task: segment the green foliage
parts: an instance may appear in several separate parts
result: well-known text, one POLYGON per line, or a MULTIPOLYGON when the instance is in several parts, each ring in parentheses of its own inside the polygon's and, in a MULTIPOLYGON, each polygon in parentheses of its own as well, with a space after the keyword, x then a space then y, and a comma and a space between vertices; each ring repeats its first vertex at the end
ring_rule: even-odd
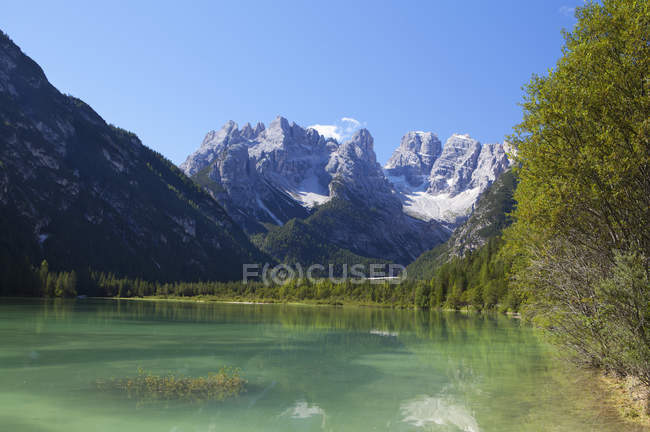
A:
POLYGON ((436 268, 431 280, 432 288, 432 305, 456 309, 464 307, 470 307, 476 310, 486 310, 499 308, 503 311, 518 311, 519 305, 514 303, 510 300, 507 282, 507 271, 509 266, 500 252, 503 242, 499 237, 493 237, 484 246, 473 252, 468 253, 463 257, 456 257, 436 268))
POLYGON ((609 355, 602 360, 605 366, 621 375, 630 374, 641 378, 645 383, 650 383, 650 282, 645 264, 645 258, 636 254, 629 254, 623 255, 618 252, 615 256, 615 265, 610 276, 604 279, 597 285, 595 290, 596 302, 602 305, 598 312, 597 320, 603 324, 601 330, 607 343, 609 355))
POLYGON ((496 309, 516 311, 519 307, 519 302, 512 302, 506 284, 505 265, 499 253, 502 242, 494 238, 481 249, 462 258, 457 258, 439 268, 431 281, 405 280, 396 284, 388 281, 353 279, 340 280, 320 279, 313 281, 305 279, 293 279, 279 285, 267 285, 261 282, 184 282, 164 283, 118 278, 110 274, 91 272, 91 290, 101 296, 114 297, 153 297, 167 298, 190 297, 202 299, 228 301, 276 302, 299 302, 329 304, 357 304, 387 306, 399 308, 445 308, 460 309, 466 307, 476 310, 489 310, 496 309))
POLYGON ((118 279, 111 275, 93 274, 95 288, 105 296, 136 297, 154 296, 160 298, 189 298, 228 301, 277 302, 298 302, 324 304, 350 304, 379 305, 401 308, 428 307, 426 303, 416 304, 415 293, 419 283, 407 281, 400 284, 393 284, 386 281, 352 280, 336 281, 320 279, 314 281, 294 279, 279 285, 270 284, 266 285, 261 282, 194 282, 154 283, 140 280, 118 279))
POLYGON ((524 298, 526 315, 530 317, 579 361, 612 370, 622 375, 631 374, 650 384, 648 345, 648 276, 650 272, 650 79, 650 43, 650 3, 646 0, 607 0, 576 9, 578 22, 573 31, 565 34, 563 53, 555 68, 543 77, 535 76, 527 86, 523 121, 517 126, 512 140, 518 148, 520 182, 516 191, 515 223, 507 231, 505 252, 512 258, 517 297, 524 298))
POLYGON ((443 307, 452 309, 471 308, 475 310, 498 310, 515 312, 519 310, 521 305, 521 297, 509 288, 508 279, 511 263, 509 258, 502 254, 503 243, 500 237, 502 230, 511 223, 509 213, 514 206, 513 194, 517 184, 513 171, 507 171, 500 176, 480 198, 472 215, 462 226, 458 228, 447 242, 423 254, 415 261, 407 267, 408 278, 428 281, 430 288, 429 307, 443 307), (470 249, 476 244, 485 243, 475 251, 470 249))
POLYGON ((209 165, 197 173, 192 177, 195 182, 200 186, 206 188, 213 193, 217 195, 224 193, 225 189, 217 182, 213 180, 208 176, 210 172, 213 167, 209 165))
POLYGON ((482 238, 489 238, 501 235, 502 231, 512 223, 512 219, 510 215, 515 206, 514 193, 517 187, 517 178, 513 170, 511 169, 500 175, 494 183, 484 193, 480 198, 476 206, 477 211, 472 214, 468 222, 470 229, 473 225, 480 226, 476 233, 482 238))
POLYGON ((397 308, 412 308, 427 309, 438 308, 488 310, 517 311, 520 302, 512 302, 506 284, 505 265, 500 254, 501 240, 497 238, 491 240, 482 248, 461 258, 455 258, 438 269, 431 281, 413 280, 407 279, 397 283, 390 281, 353 278, 325 279, 292 279, 280 284, 266 284, 261 281, 250 281, 246 283, 238 281, 224 282, 218 281, 202 282, 158 282, 120 277, 110 273, 87 271, 79 275, 75 272, 50 272, 47 261, 43 261, 39 267, 28 266, 27 273, 35 285, 32 295, 47 297, 73 297, 77 295, 129 298, 134 297, 189 298, 226 301, 267 302, 297 302, 338 305, 347 304, 385 306, 397 308))
POLYGON ((449 240, 446 242, 437 246, 432 249, 422 253, 416 260, 407 266, 407 270, 409 279, 429 280, 434 277, 436 270, 443 264, 451 259, 450 255, 451 241, 449 240))
POLYGON ((577 10, 578 23, 572 33, 566 33, 563 54, 556 67, 545 77, 535 76, 527 86, 523 122, 517 126, 514 141, 518 149, 520 183, 515 195, 518 204, 516 230, 525 249, 525 243, 561 236, 587 248, 607 251, 611 259, 613 250, 639 250, 647 253, 650 249, 650 146, 650 81, 648 75, 650 68, 650 46, 648 42, 650 19, 649 2, 613 0, 599 4, 591 4, 577 10))
POLYGON ((75 297, 77 294, 78 279, 77 274, 74 270, 70 272, 50 272, 48 262, 44 259, 38 269, 32 269, 35 281, 38 285, 38 292, 41 296, 48 297, 75 297))

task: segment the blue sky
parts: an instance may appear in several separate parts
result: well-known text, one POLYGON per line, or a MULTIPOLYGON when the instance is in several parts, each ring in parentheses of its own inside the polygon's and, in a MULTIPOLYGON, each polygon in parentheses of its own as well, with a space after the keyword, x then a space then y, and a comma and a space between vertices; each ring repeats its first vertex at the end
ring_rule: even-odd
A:
POLYGON ((338 125, 350 131, 357 123, 340 119, 351 118, 371 131, 379 161, 384 164, 407 130, 435 131, 443 141, 454 132, 467 133, 483 142, 502 141, 521 117, 522 87, 534 73, 543 74, 557 62, 562 44, 561 28, 570 29, 575 22, 572 10, 581 0, 497 1, 278 1, 178 2, 3 1, 0 26, 27 54, 40 64, 55 87, 87 101, 105 120, 137 133, 145 144, 179 163, 200 144, 205 134, 231 119, 240 123, 261 121, 268 124, 278 113, 301 125, 338 125))

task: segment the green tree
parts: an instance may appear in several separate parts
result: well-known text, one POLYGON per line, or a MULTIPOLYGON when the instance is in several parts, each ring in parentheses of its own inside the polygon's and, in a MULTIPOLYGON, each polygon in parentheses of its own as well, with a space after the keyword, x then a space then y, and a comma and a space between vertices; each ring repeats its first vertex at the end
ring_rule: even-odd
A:
MULTIPOLYGON (((616 345, 613 334, 629 334, 640 326, 647 333, 647 323, 636 317, 626 322, 604 313, 614 298, 600 295, 599 290, 617 268, 619 254, 636 256, 647 276, 650 269, 650 82, 648 74, 650 67, 650 8, 648 0, 604 0, 602 4, 592 3, 576 10, 577 23, 572 33, 565 33, 565 43, 560 60, 547 76, 535 76, 527 86, 523 121, 516 128, 512 141, 517 149, 519 184, 515 193, 517 207, 514 213, 515 223, 507 232, 507 252, 513 260, 514 279, 520 291, 509 296, 508 301, 516 305, 522 298, 527 300, 526 312, 559 342, 572 351, 580 361, 638 375, 639 371, 623 359, 623 354, 611 349, 616 345)), ((614 296, 622 309, 634 308, 634 297, 615 292, 614 296)), ((648 355, 637 349, 635 356, 648 355)))
POLYGON ((67 276, 68 275, 63 272, 59 273, 58 274, 55 284, 54 292, 57 297, 63 297, 65 293, 67 282, 67 276))
POLYGON ((39 274, 39 280, 41 288, 41 292, 43 295, 47 295, 47 283, 49 271, 49 266, 47 261, 43 259, 40 266, 38 276, 39 274))
POLYGON ((419 308, 429 308, 430 286, 425 283, 419 280, 416 285, 415 292, 415 306, 419 308))
POLYGON ((599 310, 598 321, 602 323, 603 327, 601 331, 605 334, 609 345, 608 356, 601 361, 620 374, 630 373, 643 379, 646 383, 650 382, 650 333, 649 329, 650 321, 650 280, 644 265, 644 258, 635 254, 624 254, 617 253, 615 258, 616 263, 610 277, 603 280, 597 287, 595 293, 602 306, 599 310))
POLYGON ((73 297, 77 295, 77 283, 78 281, 76 272, 74 270, 69 273, 66 279, 65 284, 64 297, 73 297))
POLYGON ((47 275, 47 279, 45 292, 45 296, 49 297, 53 297, 55 296, 56 284, 56 276, 52 273, 48 273, 47 275))
POLYGON ((535 76, 527 87, 523 122, 517 126, 513 141, 518 149, 520 183, 516 191, 516 226, 527 242, 561 236, 576 244, 593 250, 606 251, 613 264, 613 250, 631 250, 650 251, 650 147, 650 83, 648 76, 650 65, 650 48, 648 41, 650 14, 647 0, 608 0, 601 5, 591 4, 577 10, 578 23, 573 33, 566 33, 563 54, 556 67, 545 77, 535 76))
POLYGON ((447 298, 447 307, 452 309, 459 310, 463 304, 462 299, 462 293, 461 285, 457 280, 453 285, 450 293, 447 298))

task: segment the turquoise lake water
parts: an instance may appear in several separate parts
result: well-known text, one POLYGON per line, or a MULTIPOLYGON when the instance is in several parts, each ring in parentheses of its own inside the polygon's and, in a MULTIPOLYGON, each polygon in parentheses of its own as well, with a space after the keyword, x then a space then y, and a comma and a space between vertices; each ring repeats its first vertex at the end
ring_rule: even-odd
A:
POLYGON ((0 431, 168 431, 172 432, 227 431, 573 431, 634 431, 633 427, 622 424, 605 403, 590 374, 565 366, 531 328, 514 318, 445 312, 395 311, 386 309, 110 300, 38 301, 0 299, 0 431), (239 367, 248 382, 246 394, 221 402, 150 402, 131 399, 125 394, 98 388, 97 381, 134 376, 140 367, 158 374, 172 373, 201 377, 223 366, 239 367))

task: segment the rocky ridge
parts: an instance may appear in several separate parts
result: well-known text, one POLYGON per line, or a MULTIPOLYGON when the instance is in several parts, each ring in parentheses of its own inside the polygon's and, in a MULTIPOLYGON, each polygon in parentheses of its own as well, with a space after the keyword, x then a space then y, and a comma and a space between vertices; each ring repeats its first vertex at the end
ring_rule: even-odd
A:
POLYGON ((473 206, 484 191, 504 171, 509 168, 511 163, 507 154, 507 143, 483 144, 467 135, 454 134, 446 142, 441 151, 432 151, 428 149, 438 150, 437 146, 427 146, 428 153, 422 151, 420 135, 412 132, 405 135, 400 145, 384 168, 386 176, 394 186, 403 204, 404 211, 411 216, 424 220, 435 220, 454 228, 465 220, 471 213, 473 206), (427 155, 426 159, 422 158, 423 153, 427 155))
POLYGON ((165 158, 143 145, 134 134, 108 124, 91 108, 79 99, 62 94, 50 84, 41 68, 21 51, 7 36, 0 33, 0 264, 9 268, 0 268, 0 286, 7 288, 1 277, 12 276, 12 268, 23 267, 26 260, 36 265, 46 258, 52 269, 85 271, 89 269, 152 280, 239 279, 242 263, 267 260, 250 242, 245 234, 220 205, 165 158))

